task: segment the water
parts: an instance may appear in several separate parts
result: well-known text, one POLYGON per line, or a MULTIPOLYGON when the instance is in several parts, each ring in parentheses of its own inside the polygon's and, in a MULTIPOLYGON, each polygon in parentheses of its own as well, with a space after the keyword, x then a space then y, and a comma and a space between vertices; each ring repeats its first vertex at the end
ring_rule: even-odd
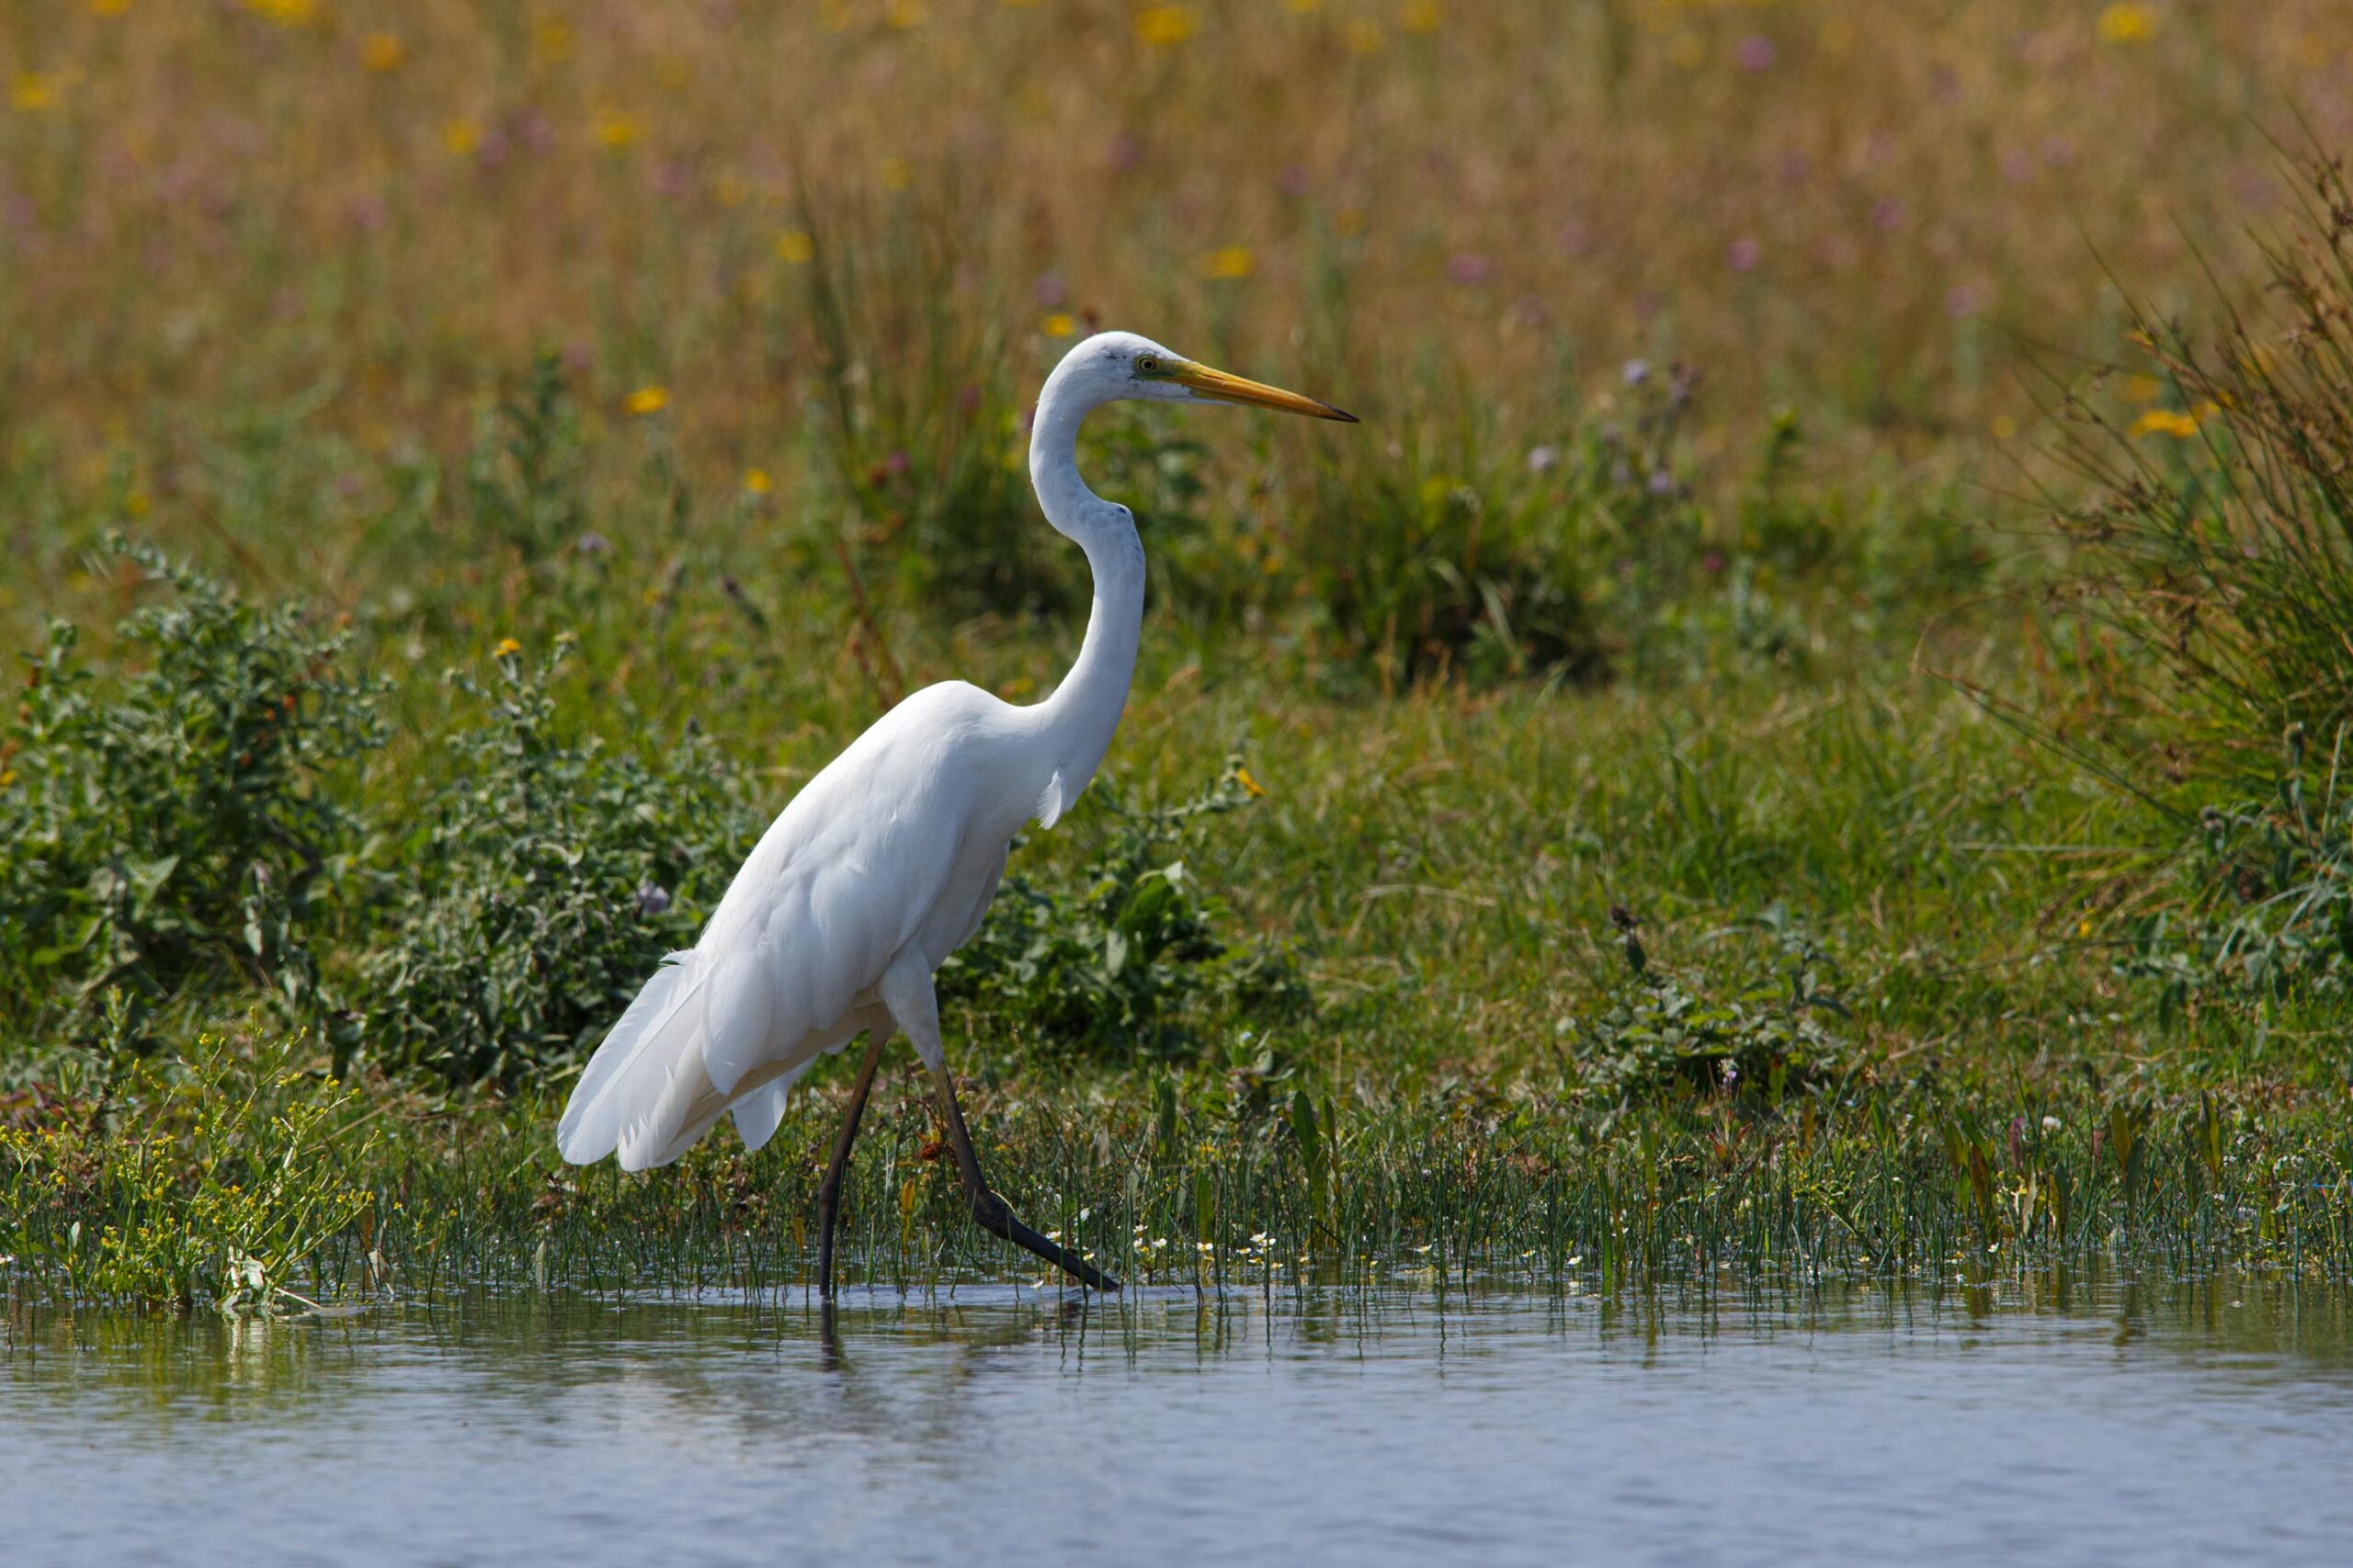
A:
POLYGON ((1148 1562, 1782 1562, 1803 1560, 2069 1563, 2353 1561, 2353 1305, 2344 1294, 2247 1278, 2163 1287, 2040 1280, 1988 1290, 1695 1294, 1605 1304, 1580 1294, 1346 1292, 1215 1298, 1143 1290, 1083 1310, 1009 1289, 851 1297, 830 1346, 801 1303, 530 1298, 386 1308, 335 1324, 178 1324, 19 1310, 0 1344, 0 1559, 14 1562, 1069 1562, 1083 1553, 1148 1562))

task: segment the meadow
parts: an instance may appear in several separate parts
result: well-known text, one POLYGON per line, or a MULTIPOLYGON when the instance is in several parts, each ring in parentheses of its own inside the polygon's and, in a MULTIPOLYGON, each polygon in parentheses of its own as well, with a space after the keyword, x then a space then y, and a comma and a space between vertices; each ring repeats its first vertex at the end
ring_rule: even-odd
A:
MULTIPOLYGON (((2347 1039, 2353 1025, 2352 496, 2353 205, 2328 156, 2353 141, 2353 20, 2333 5, 1547 5, 936 3, 511 6, 93 2, 0 19, 0 634, 21 657, 0 733, 0 1257, 11 1293, 262 1310, 483 1278, 617 1287, 797 1281, 843 1074, 823 1069, 756 1157, 722 1133, 651 1177, 562 1167, 551 1130, 577 1066, 663 950, 689 940, 758 828, 811 773, 906 690, 952 676, 1033 699, 1069 664, 1086 615, 1085 563, 1037 517, 1021 462, 1028 398, 1069 343, 1109 324, 1349 406, 1360 428, 1298 430, 1233 413, 1106 412, 1082 465, 1142 519, 1154 577, 1142 665, 1105 778, 1054 832, 1029 835, 982 936, 941 977, 969 1112, 1015 1207, 1144 1281, 1501 1272, 1609 1283, 1696 1270, 1965 1276, 2091 1253, 2353 1272, 2347 1039)), ((911 1061, 885 1074, 846 1204, 853 1272, 898 1282, 1012 1269, 967 1222, 911 1061)))

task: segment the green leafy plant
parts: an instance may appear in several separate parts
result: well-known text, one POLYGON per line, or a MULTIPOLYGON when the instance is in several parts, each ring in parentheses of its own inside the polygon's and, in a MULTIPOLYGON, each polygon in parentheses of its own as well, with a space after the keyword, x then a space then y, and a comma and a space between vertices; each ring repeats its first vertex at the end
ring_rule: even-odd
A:
POLYGON ((298 604, 254 605, 217 580, 150 550, 115 542, 110 550, 159 595, 119 623, 108 658, 85 660, 75 627, 53 620, 45 651, 25 658, 22 699, 0 733, 0 1003, 11 1017, 87 1028, 94 996, 118 987, 142 1011, 181 996, 259 984, 298 1012, 316 1006, 319 969, 312 942, 358 846, 358 823, 343 801, 346 774, 385 739, 377 683, 343 673, 344 634, 318 627, 298 604))
POLYGON ((1634 982, 1597 1016, 1573 1022, 1578 1068, 1585 1087, 1629 1104, 1697 1094, 1715 1094, 1768 1105, 1792 1091, 1816 1086, 1846 1065, 1848 1049, 1822 1021, 1824 1015, 1844 1018, 1849 1010, 1830 988, 1838 976, 1836 962, 1776 904, 1756 924, 1775 937, 1782 968, 1776 977, 1746 983, 1728 996, 1711 997, 1652 964, 1631 913, 1613 907, 1611 920, 1634 982))
POLYGON ((535 667, 503 643, 487 683, 452 670, 449 686, 480 710, 475 722, 448 733, 450 777, 426 799, 411 833, 387 848, 395 894, 385 933, 360 965, 365 1000, 358 1035, 371 1058, 392 1066, 423 1066, 452 1081, 514 1080, 567 1062, 624 1008, 666 950, 688 943, 739 862, 753 825, 733 780, 705 737, 689 731, 650 764, 569 733, 558 722, 551 687, 572 645, 562 638, 535 667))
POLYGON ((544 352, 535 359, 529 381, 521 392, 480 415, 464 477, 464 492, 475 528, 509 543, 529 560, 541 560, 582 534, 586 515, 585 462, 577 410, 559 356, 544 352))
POLYGON ((1017 872, 1002 884, 979 933, 939 971, 944 999, 1009 1019, 1058 1051, 1175 1056, 1197 1047, 1203 1006, 1219 1000, 1279 1014, 1303 1006, 1306 993, 1291 958, 1279 948, 1229 937, 1230 912, 1186 863, 1185 849, 1203 822, 1243 808, 1258 790, 1238 758, 1231 758, 1215 785, 1188 802, 1157 810, 1131 808, 1108 781, 1098 781, 1090 795, 1112 819, 1103 847, 1072 877, 1044 883, 1017 872))

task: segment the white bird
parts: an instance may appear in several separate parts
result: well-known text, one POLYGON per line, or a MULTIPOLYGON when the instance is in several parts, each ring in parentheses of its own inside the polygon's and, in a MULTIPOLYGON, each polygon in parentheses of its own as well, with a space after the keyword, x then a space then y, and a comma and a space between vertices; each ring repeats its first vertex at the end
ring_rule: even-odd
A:
POLYGON ((833 1229, 839 1186, 883 1047, 895 1028, 926 1066, 975 1221, 1095 1288, 1118 1290, 1118 1282, 1020 1222, 985 1182, 961 1113, 940 1035, 933 975, 976 930, 1003 875, 1012 837, 1032 818, 1050 829, 1092 779, 1120 722, 1136 663, 1144 600, 1145 558, 1131 511, 1095 495, 1077 472, 1076 435, 1088 412, 1118 399, 1244 403, 1353 423, 1331 405, 1199 365, 1131 333, 1101 333, 1075 346, 1048 378, 1035 409, 1029 451, 1030 477, 1048 522, 1086 552, 1095 596, 1080 653, 1064 681, 1040 703, 1015 707, 961 680, 935 685, 905 698, 809 782, 783 810, 739 871, 693 948, 670 954, 603 1040, 575 1086, 556 1134, 563 1159, 584 1165, 617 1153, 624 1170, 641 1170, 675 1161, 730 1110, 746 1148, 758 1150, 778 1129, 791 1085, 819 1059, 866 1033, 870 1040, 820 1193, 820 1293, 830 1298, 833 1229))

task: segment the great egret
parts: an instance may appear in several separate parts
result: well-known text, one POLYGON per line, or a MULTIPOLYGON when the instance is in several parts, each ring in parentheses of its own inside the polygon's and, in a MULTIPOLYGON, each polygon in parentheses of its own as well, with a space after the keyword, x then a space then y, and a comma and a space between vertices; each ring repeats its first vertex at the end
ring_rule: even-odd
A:
POLYGON ((1050 829, 1094 776, 1120 720, 1137 656, 1144 597, 1144 555, 1131 512, 1092 494, 1077 472, 1075 437, 1087 413, 1116 399, 1242 403, 1353 423, 1352 416, 1318 401, 1197 364, 1134 334, 1103 333, 1076 345, 1048 377, 1035 411, 1029 455, 1032 482, 1047 521, 1086 552, 1095 596, 1078 659, 1051 697, 1017 707, 961 680, 927 687, 894 707, 805 786, 785 808, 746 860, 693 948, 670 954, 600 1044, 574 1091, 557 1132, 563 1157, 585 1165, 616 1153, 625 1171, 673 1162, 729 1110, 747 1148, 759 1149, 778 1129, 790 1087, 818 1058, 866 1033, 870 1040, 819 1193, 821 1296, 832 1295, 832 1241, 839 1186, 883 1049, 894 1027, 926 1064, 975 1221, 1097 1289, 1118 1290, 1118 1281, 1021 1222, 986 1183, 961 1115, 940 1033, 932 976, 942 961, 973 935, 1000 881, 1013 835, 1032 818, 1050 829))

